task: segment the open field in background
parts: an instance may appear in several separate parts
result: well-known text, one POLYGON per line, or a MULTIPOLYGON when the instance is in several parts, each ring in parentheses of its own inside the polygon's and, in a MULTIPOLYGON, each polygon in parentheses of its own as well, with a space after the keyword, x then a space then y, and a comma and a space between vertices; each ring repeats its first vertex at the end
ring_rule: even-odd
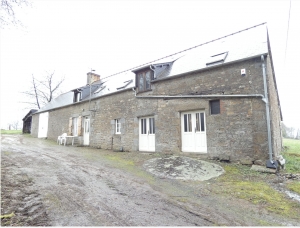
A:
POLYGON ((22 134, 22 130, 5 130, 1 129, 1 134, 22 134))
POLYGON ((282 152, 283 157, 286 159, 286 172, 299 173, 300 173, 300 140, 290 139, 284 138, 283 141, 284 150, 282 152))

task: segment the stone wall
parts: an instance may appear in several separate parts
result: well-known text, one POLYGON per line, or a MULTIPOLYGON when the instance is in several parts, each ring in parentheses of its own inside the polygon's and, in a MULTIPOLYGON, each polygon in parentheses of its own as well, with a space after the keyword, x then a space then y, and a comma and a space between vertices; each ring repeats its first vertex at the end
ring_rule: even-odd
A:
MULTIPOLYGON (((85 116, 89 117, 90 115, 89 106, 89 102, 81 102, 79 103, 74 103, 74 105, 72 105, 61 108, 51 111, 49 111, 48 133, 47 135, 49 139, 51 139, 56 140, 58 136, 66 132, 69 136, 69 118, 79 117, 80 116, 85 117, 85 116)), ((77 142, 78 143, 83 145, 83 141, 82 137, 78 137, 77 142)), ((81 132, 83 132, 83 122, 81 123, 82 128, 81 132)))
MULTIPOLYGON (((79 116, 89 116, 91 120, 90 146, 108 149, 130 151, 138 151, 139 145, 139 117, 154 116, 155 120, 155 151, 163 153, 181 153, 181 112, 197 110, 204 110, 206 118, 207 150, 207 155, 213 158, 226 159, 251 163, 255 160, 267 158, 268 154, 267 130, 265 112, 265 105, 261 98, 220 98, 221 113, 216 115, 210 115, 209 99, 199 98, 155 99, 147 99, 135 98, 133 90, 128 90, 102 97, 91 101, 91 108, 95 111, 89 112, 89 102, 82 102, 66 107, 54 110, 49 112, 48 138, 56 140, 58 135, 68 131, 69 118, 79 116), (115 119, 120 119, 121 125, 121 134, 115 134, 115 119)), ((260 58, 258 58, 224 66, 174 78, 170 80, 163 80, 152 83, 152 91, 141 93, 137 96, 156 95, 219 94, 263 94, 263 79, 260 58), (241 69, 246 69, 246 76, 241 76, 241 69)), ((37 135, 37 127, 35 127, 38 115, 34 115, 33 122, 33 136, 37 135)), ((276 124, 272 124, 275 138, 277 134, 276 124)), ((273 112, 278 112, 275 105, 271 105, 273 112)), ((271 123, 278 121, 274 116, 271 123)), ((273 84, 270 82, 270 92, 273 84)))
POLYGON ((152 91, 147 93, 147 95, 162 95, 195 94, 252 94, 263 93, 263 82, 260 58, 244 61, 228 65, 219 66, 212 67, 200 72, 185 75, 167 80, 160 81, 152 84, 152 91), (246 69, 246 76, 241 76, 241 69, 246 69))
POLYGON ((92 127, 93 131, 90 137, 91 139, 91 145, 102 148, 107 149, 120 150, 121 146, 124 151, 136 151, 137 149, 134 145, 135 133, 139 134, 135 130, 135 125, 138 126, 135 122, 135 117, 137 114, 135 112, 138 107, 136 99, 134 97, 133 91, 129 90, 131 91, 126 91, 112 95, 103 97, 95 101, 96 112, 94 113, 92 127), (115 119, 120 119, 121 125, 121 134, 115 134, 115 119))

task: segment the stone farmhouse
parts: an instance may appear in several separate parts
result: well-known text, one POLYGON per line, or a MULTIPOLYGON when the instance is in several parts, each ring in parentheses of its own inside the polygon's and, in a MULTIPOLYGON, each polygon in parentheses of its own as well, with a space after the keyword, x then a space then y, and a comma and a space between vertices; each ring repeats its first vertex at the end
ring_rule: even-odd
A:
POLYGON ((32 115, 32 125, 31 134, 36 137, 56 140, 63 132, 76 137, 76 144, 120 151, 154 152, 182 154, 187 153, 193 153, 204 154, 210 158, 234 161, 251 164, 257 160, 274 159, 280 153, 282 145, 281 128, 281 112, 269 39, 266 24, 262 24, 204 43, 189 49, 105 78, 90 71, 87 75, 87 84, 61 95, 32 115))

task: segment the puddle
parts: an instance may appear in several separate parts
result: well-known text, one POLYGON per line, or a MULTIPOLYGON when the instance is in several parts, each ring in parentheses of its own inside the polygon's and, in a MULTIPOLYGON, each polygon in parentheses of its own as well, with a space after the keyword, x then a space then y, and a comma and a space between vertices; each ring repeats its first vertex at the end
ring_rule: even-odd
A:
POLYGON ((201 180, 201 181, 210 179, 218 176, 224 173, 224 169, 220 166, 215 164, 186 157, 180 156, 169 156, 171 157, 160 158, 156 158, 148 160, 144 163, 143 167, 149 172, 153 174, 162 178, 178 179, 187 180, 201 180))

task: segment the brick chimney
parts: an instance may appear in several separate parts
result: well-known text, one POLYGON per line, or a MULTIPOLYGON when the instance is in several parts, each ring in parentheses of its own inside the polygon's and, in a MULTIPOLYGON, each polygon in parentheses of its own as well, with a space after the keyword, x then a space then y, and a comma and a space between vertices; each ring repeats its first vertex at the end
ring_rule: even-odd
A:
POLYGON ((95 74, 95 73, 94 73, 91 72, 87 73, 87 84, 91 84, 96 81, 99 81, 100 79, 100 75, 95 74))

